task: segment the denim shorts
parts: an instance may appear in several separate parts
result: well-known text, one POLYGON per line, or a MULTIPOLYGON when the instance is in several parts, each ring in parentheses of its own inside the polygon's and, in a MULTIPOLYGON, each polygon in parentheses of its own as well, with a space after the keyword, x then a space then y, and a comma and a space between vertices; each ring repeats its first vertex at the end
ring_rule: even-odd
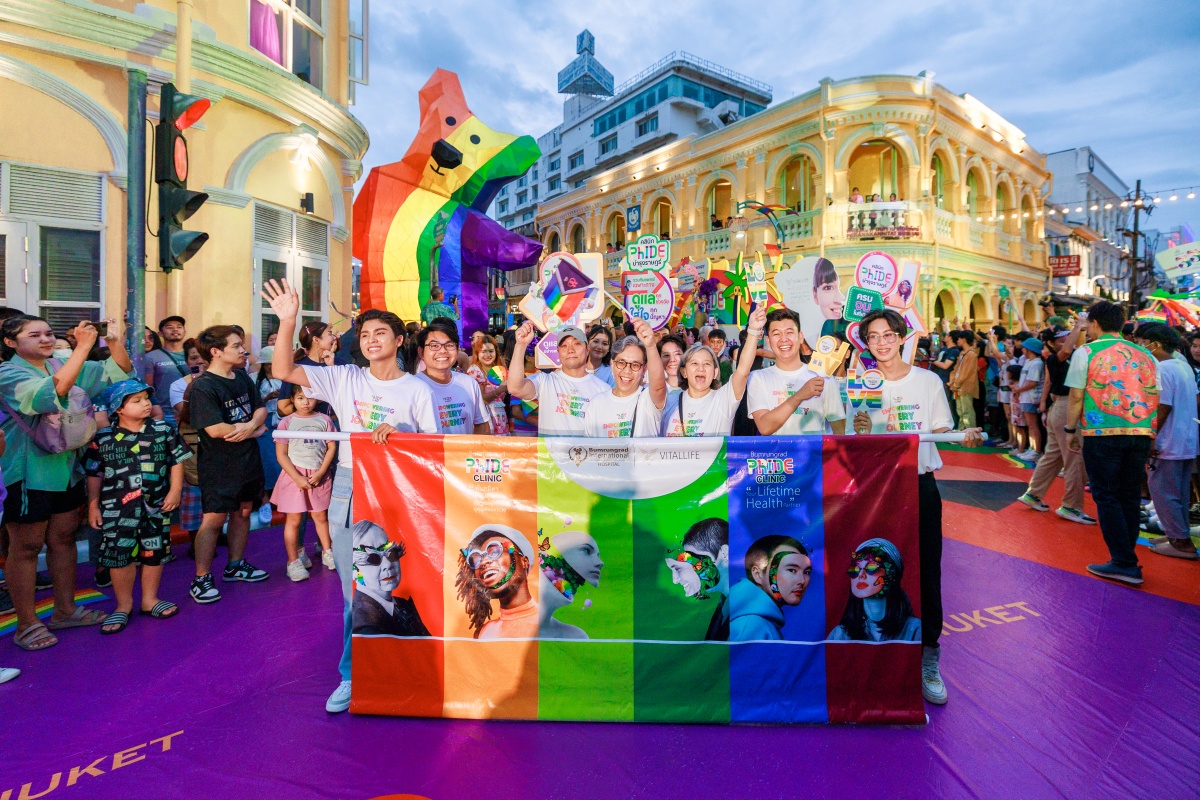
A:
POLYGON ((1034 414, 1039 413, 1039 403, 1020 403, 1020 410, 1024 413, 1030 413, 1034 414))

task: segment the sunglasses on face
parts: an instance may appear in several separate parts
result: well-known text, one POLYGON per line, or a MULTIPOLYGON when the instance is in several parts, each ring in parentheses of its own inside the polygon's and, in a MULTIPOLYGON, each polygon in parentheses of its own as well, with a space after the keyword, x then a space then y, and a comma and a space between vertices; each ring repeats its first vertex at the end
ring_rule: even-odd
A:
POLYGON ((860 569, 856 564, 851 566, 846 572, 850 577, 854 577, 865 571, 869 576, 873 576, 885 568, 878 562, 871 562, 860 569))
POLYGON ((466 548, 461 551, 470 569, 477 569, 485 561, 498 561, 506 552, 512 557, 515 548, 511 545, 507 547, 498 542, 491 542, 483 550, 466 548))
POLYGON ((389 561, 394 563, 399 561, 402 555, 401 547, 393 545, 382 550, 374 548, 356 548, 358 552, 367 554, 361 559, 367 564, 374 566, 379 566, 385 558, 389 561))

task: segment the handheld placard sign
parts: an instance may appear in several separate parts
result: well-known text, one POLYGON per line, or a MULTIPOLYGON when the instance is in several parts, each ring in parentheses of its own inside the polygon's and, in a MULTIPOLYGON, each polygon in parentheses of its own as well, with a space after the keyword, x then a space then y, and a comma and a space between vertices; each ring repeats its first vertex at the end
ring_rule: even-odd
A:
POLYGON ((833 336, 823 336, 817 342, 808 365, 810 370, 825 377, 832 377, 842 362, 850 346, 833 336))
MULTIPOLYGON (((599 317, 603 305, 599 301, 604 258, 598 254, 573 254, 557 252, 547 257, 538 269, 538 280, 532 283, 517 307, 542 333, 551 333, 564 325, 584 326, 599 317)), ((554 336, 544 336, 536 349, 535 362, 538 368, 554 368, 559 366, 554 336)))
POLYGON ((622 303, 629 317, 644 320, 656 331, 667 325, 675 309, 675 294, 669 276, 669 242, 660 240, 655 235, 646 234, 626 246, 626 254, 621 275, 622 303))
POLYGON ((882 408, 884 376, 878 369, 868 369, 864 371, 860 368, 850 368, 847 374, 846 394, 847 398, 846 415, 847 423, 846 427, 847 433, 853 432, 853 419, 858 413, 865 412, 870 419, 872 432, 883 432, 887 425, 885 415, 882 408))

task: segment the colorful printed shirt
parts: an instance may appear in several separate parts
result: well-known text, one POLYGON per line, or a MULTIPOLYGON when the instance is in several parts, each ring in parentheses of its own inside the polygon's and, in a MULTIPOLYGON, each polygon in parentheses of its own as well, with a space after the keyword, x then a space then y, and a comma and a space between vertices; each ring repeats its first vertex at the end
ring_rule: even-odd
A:
POLYGON ((1082 436, 1120 435, 1154 436, 1159 395, 1157 380, 1157 362, 1147 350, 1110 333, 1106 333, 1096 340, 1076 349, 1072 356, 1065 384, 1069 388, 1083 390, 1083 415, 1079 425, 1082 436))
POLYGON ((141 431, 131 431, 115 425, 100 430, 84 452, 83 467, 88 476, 101 478, 100 506, 105 530, 113 528, 128 528, 136 530, 145 518, 162 518, 161 507, 170 490, 170 469, 194 456, 172 425, 164 421, 147 419, 141 431))

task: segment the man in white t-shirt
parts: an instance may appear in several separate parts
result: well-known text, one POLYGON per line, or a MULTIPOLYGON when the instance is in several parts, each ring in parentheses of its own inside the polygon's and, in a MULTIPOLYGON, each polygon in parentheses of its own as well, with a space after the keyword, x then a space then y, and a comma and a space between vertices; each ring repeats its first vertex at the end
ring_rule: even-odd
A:
POLYGON ((800 349, 803 339, 797 313, 789 309, 780 308, 767 313, 766 339, 770 349, 775 355, 775 365, 752 372, 749 381, 747 411, 754 420, 761 435, 795 436, 824 434, 828 423, 834 434, 845 434, 845 413, 838 384, 833 380, 827 381, 801 362, 800 349))
MULTIPOLYGON (((889 309, 870 312, 861 322, 860 331, 884 378, 882 405, 876 421, 864 410, 854 415, 855 434, 890 433, 941 433, 953 430, 954 424, 941 379, 931 372, 903 362, 902 351, 907 329, 904 319, 896 312, 889 309)), ((940 649, 938 643, 943 621, 941 595, 942 510, 940 495, 933 472, 943 466, 934 442, 919 444, 918 458, 920 582, 923 654, 922 665, 923 693, 926 700, 939 705, 946 703, 947 692, 939 670, 940 649)), ((965 431, 964 443, 968 448, 982 444, 981 429, 972 428, 965 431)))
POLYGON ((588 405, 593 397, 609 391, 609 385, 588 371, 588 344, 585 332, 577 326, 564 326, 548 334, 556 337, 560 369, 549 373, 536 373, 527 377, 524 371, 524 354, 534 335, 534 325, 527 321, 517 330, 513 357, 509 368, 507 384, 511 396, 523 400, 536 400, 538 404, 538 435, 543 436, 586 436, 586 417, 588 405))
MULTIPOLYGON (((433 397, 428 384, 400 370, 396 358, 405 324, 393 313, 369 309, 355 320, 362 354, 370 364, 364 368, 351 365, 295 366, 291 349, 300 302, 296 291, 285 282, 268 281, 262 293, 279 320, 278 345, 273 353, 272 372, 274 377, 309 389, 308 396, 331 404, 343 433, 370 432, 372 442, 383 445, 393 432, 438 433, 433 397)), ((328 713, 346 712, 350 702, 351 653, 350 642, 352 626, 350 607, 353 564, 352 513, 353 467, 351 442, 345 441, 338 446, 338 469, 335 476, 328 516, 335 561, 343 592, 343 649, 339 665, 341 681, 325 705, 328 713)))
POLYGON ((427 327, 417 334, 416 341, 419 356, 425 368, 416 378, 429 386, 433 398, 439 433, 487 435, 490 431, 487 412, 478 383, 472 378, 462 373, 452 371, 456 364, 459 350, 458 329, 452 324, 435 319, 427 327))

